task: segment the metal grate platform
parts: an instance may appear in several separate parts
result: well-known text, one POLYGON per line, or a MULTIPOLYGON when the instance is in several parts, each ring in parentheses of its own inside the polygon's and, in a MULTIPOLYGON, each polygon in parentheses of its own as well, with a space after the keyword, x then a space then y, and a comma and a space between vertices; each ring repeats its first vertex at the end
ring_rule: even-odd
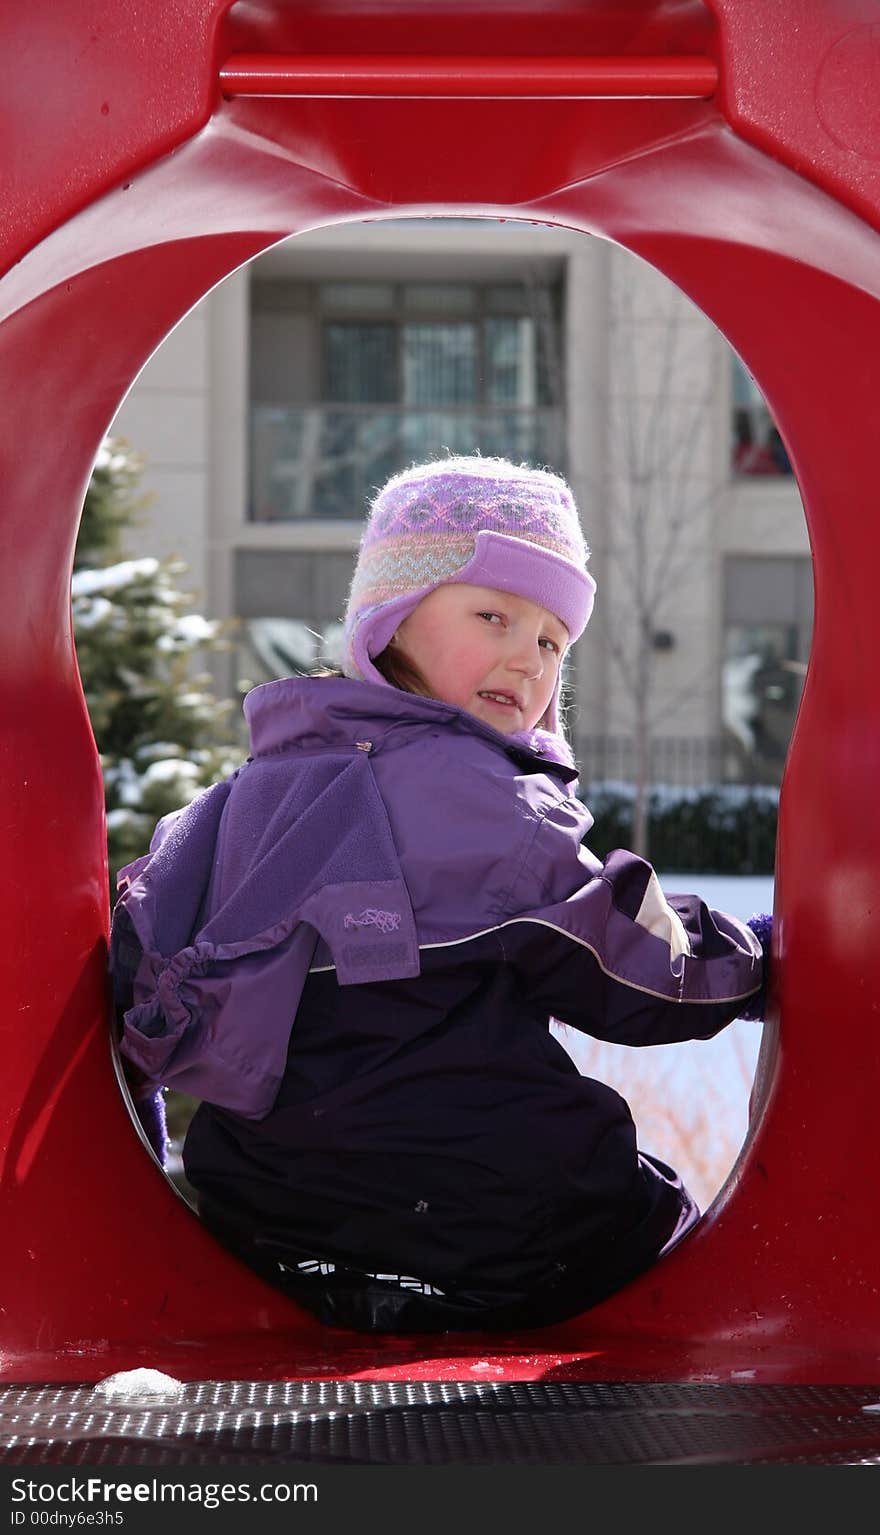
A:
POLYGON ((695 1384, 244 1382, 193 1382, 185 1385, 177 1402, 146 1403, 135 1398, 107 1400, 91 1386, 17 1386, 0 1388, 0 1463, 7 1465, 207 1465, 288 1462, 319 1465, 824 1464, 880 1464, 880 1387, 695 1384))

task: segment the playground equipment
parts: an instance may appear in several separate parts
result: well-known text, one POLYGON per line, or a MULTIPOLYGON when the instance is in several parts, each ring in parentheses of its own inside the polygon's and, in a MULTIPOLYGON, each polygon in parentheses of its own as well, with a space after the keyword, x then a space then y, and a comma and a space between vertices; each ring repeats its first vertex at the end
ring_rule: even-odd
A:
POLYGON ((0 169, 5 215, 0 234, 0 613, 3 997, 0 1124, 4 1287, 0 1309, 0 1381, 92 1381, 144 1365, 190 1380, 452 1380, 626 1382, 880 1383, 880 1233, 873 1115, 880 1085, 880 820, 874 807, 880 762, 880 623, 875 411, 880 353, 880 32, 874 0, 528 0, 505 9, 404 0, 367 11, 355 0, 240 3, 218 0, 64 0, 29 8, 5 0, 0 169), (119 1090, 110 1056, 105 966, 108 920, 101 775, 76 669, 69 610, 70 569, 79 511, 99 442, 138 370, 181 316, 226 275, 287 235, 339 221, 446 215, 522 218, 579 229, 626 246, 674 281, 715 323, 753 372, 780 428, 802 492, 814 557, 816 606, 813 652, 781 795, 776 885, 776 1004, 765 1034, 752 1129, 735 1169, 699 1228, 671 1256, 609 1301, 565 1325, 517 1336, 363 1337, 326 1330, 219 1249, 143 1149, 119 1090))

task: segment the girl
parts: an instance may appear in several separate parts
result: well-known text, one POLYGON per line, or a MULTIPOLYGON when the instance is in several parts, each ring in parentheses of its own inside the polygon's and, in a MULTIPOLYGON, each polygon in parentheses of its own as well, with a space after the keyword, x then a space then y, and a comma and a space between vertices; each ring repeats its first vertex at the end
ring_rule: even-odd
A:
POLYGON ((593 820, 575 794, 576 771, 559 720, 563 658, 588 624, 595 588, 573 495, 560 476, 491 458, 451 458, 414 467, 390 480, 372 502, 348 599, 342 674, 283 679, 254 688, 244 701, 253 754, 234 775, 158 825, 149 853, 121 873, 110 960, 124 1027, 121 1049, 148 1102, 160 1082, 202 1098, 185 1140, 184 1165, 206 1223, 249 1264, 332 1325, 398 1331, 525 1326, 557 1321, 595 1304, 666 1252, 697 1219, 698 1210, 674 1171, 639 1150, 628 1105, 606 1085, 582 1076, 548 1027, 552 1016, 602 1039, 641 1045, 710 1037, 737 1016, 761 1016, 767 937, 689 897, 665 897, 648 863, 620 850, 601 863, 583 844, 593 820))

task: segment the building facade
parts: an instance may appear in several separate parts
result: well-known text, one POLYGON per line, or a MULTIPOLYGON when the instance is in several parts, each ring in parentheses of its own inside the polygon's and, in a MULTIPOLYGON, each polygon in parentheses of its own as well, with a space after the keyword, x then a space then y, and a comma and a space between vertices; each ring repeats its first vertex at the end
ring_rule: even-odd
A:
POLYGON ((271 250, 219 286, 184 319, 144 368, 111 427, 143 455, 152 505, 130 542, 132 554, 176 555, 186 562, 195 607, 230 624, 231 650, 215 662, 215 686, 224 697, 334 655, 366 504, 390 472, 446 451, 497 454, 558 469, 569 479, 578 501, 599 587, 594 618, 571 658, 569 728, 586 780, 632 779, 644 761, 653 780, 778 782, 809 653, 812 618, 811 562, 803 511, 791 465, 755 383, 714 326, 664 278, 625 251, 574 231, 517 221, 415 218, 340 225, 301 235, 271 250))

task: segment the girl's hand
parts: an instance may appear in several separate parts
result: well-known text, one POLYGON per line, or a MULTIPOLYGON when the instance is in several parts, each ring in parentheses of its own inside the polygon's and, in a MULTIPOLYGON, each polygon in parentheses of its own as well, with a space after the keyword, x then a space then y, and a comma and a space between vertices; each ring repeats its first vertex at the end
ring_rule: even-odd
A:
POLYGON ((135 1111, 142 1128, 156 1157, 164 1168, 167 1159, 168 1143, 164 1096, 163 1089, 156 1087, 144 1079, 139 1070, 129 1060, 124 1060, 124 1073, 135 1111))
POLYGON ((767 998, 767 994, 771 970, 771 951, 773 920, 772 914, 762 913, 754 913, 748 920, 746 924, 758 939, 761 944, 764 964, 764 976, 761 988, 748 1002, 746 1007, 739 1016, 752 1021, 763 1021, 767 998))
POLYGON ((168 1145, 164 1095, 162 1088, 157 1089, 142 1089, 140 1097, 133 1095, 134 1106, 140 1123, 155 1155, 164 1168, 167 1159, 168 1145))

